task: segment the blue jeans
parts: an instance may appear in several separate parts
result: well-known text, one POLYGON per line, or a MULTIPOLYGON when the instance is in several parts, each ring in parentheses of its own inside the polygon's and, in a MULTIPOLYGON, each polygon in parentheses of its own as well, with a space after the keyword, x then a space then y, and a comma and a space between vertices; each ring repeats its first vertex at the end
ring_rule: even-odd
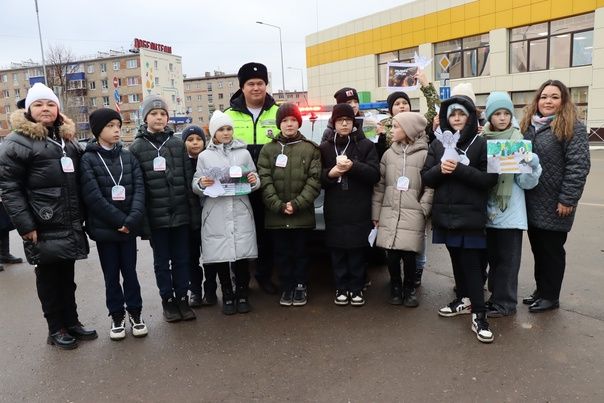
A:
POLYGON ((160 295, 164 300, 175 296, 180 299, 188 294, 190 271, 189 239, 190 231, 188 224, 180 227, 155 229, 151 231, 151 237, 150 242, 153 249, 154 267, 157 285, 159 289, 160 295))
POLYGON ((142 310, 142 300, 140 286, 136 271, 137 253, 136 238, 132 238, 121 242, 97 242, 97 249, 105 280, 106 296, 106 304, 109 314, 119 313, 124 311, 124 304, 129 312, 138 311, 142 310), (123 287, 120 283, 120 273, 123 280, 123 287))

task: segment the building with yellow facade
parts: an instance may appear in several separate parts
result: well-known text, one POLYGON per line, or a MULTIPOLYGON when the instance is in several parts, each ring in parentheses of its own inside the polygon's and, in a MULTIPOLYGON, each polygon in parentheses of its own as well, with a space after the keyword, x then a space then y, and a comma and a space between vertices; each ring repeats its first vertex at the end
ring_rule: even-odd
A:
MULTIPOLYGON (((496 90, 509 91, 519 116, 541 83, 548 79, 557 79, 569 86, 574 102, 578 105, 581 117, 593 131, 592 140, 598 138, 595 132, 604 127, 604 0, 417 0, 406 4, 320 31, 306 37, 306 50, 309 100, 313 103, 332 104, 334 91, 345 86, 352 86, 366 95, 365 101, 384 101, 388 95, 387 82, 387 66, 389 62, 412 62, 415 53, 433 61, 426 69, 427 76, 438 88, 441 84, 453 86, 461 82, 471 82, 477 97, 477 106, 483 106, 489 93, 496 90)), ((414 110, 422 110, 426 107, 419 90, 409 92, 414 110)))

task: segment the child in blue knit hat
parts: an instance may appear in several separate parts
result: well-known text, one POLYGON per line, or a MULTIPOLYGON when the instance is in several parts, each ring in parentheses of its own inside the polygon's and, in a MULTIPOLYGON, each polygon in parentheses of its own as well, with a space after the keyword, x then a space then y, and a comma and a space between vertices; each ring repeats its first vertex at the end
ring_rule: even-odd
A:
MULTIPOLYGON (((493 318, 511 315, 516 312, 518 279, 521 257, 523 230, 527 230, 527 215, 524 194, 524 189, 531 189, 538 184, 541 168, 537 155, 532 153, 526 158, 528 164, 532 169, 532 173, 512 174, 500 174, 496 186, 491 189, 489 196, 487 208, 488 213, 487 230, 487 250, 489 266, 488 281, 488 287, 491 295, 487 303, 487 316, 493 318)), ((489 140, 522 140, 523 136, 519 129, 513 125, 514 109, 513 104, 507 92, 492 92, 489 96, 486 103, 486 116, 487 122, 484 127, 484 136, 489 140)))

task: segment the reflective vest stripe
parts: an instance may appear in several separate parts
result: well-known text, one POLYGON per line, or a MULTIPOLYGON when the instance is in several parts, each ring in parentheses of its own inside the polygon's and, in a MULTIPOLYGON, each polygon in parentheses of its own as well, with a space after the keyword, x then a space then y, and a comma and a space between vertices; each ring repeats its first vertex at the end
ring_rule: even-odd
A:
POLYGON ((231 109, 228 109, 224 112, 233 119, 234 125, 234 138, 235 138, 247 144, 265 144, 270 142, 273 136, 276 136, 278 132, 276 125, 276 114, 278 109, 278 105, 273 105, 270 109, 262 111, 255 125, 252 116, 248 114, 231 109))

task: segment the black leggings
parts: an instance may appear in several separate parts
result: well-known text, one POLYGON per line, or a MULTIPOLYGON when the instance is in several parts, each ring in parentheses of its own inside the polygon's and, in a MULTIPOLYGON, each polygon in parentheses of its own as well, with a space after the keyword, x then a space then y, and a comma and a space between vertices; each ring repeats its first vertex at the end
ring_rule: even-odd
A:
POLYGON ((410 289, 414 287, 416 271, 416 263, 415 261, 417 253, 413 252, 401 250, 387 250, 387 263, 391 281, 391 285, 400 287, 402 286, 406 289, 410 289), (404 282, 401 278, 401 258, 403 262, 404 282))

